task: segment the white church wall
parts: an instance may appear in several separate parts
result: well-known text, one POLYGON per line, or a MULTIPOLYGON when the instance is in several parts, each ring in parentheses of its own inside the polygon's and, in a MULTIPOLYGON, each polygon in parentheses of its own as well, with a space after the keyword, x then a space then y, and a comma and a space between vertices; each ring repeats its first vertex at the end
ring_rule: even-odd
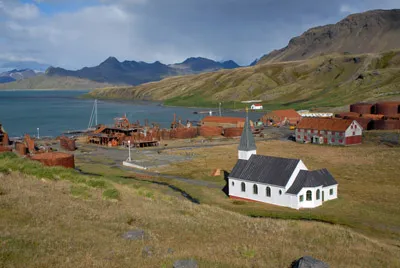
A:
POLYGON ((281 187, 264 184, 245 181, 234 178, 229 178, 228 182, 229 186, 229 195, 235 197, 251 200, 282 206, 288 207, 292 207, 297 208, 296 196, 294 199, 294 201, 292 196, 285 194, 285 190, 284 187, 281 187), (258 190, 258 194, 254 194, 253 189, 253 185, 257 185, 258 190), (269 186, 271 190, 271 197, 267 196, 266 190, 269 186), (245 185, 245 192, 242 192, 241 184, 244 183, 245 185))
POLYGON ((289 189, 291 187, 297 176, 301 169, 302 170, 308 170, 308 169, 302 161, 303 160, 300 160, 292 174, 285 188, 285 190, 289 189))
POLYGON ((326 187, 323 188, 324 194, 324 199, 325 201, 332 200, 337 198, 338 190, 338 185, 335 185, 326 187), (332 194, 330 194, 331 192, 332 189, 332 194))
POLYGON ((256 150, 248 151, 240 151, 239 149, 238 154, 238 159, 246 160, 250 160, 248 159, 252 156, 250 155, 256 154, 256 150))
POLYGON ((299 207, 302 208, 314 208, 319 206, 322 205, 322 186, 318 187, 308 188, 304 188, 298 193, 299 201, 299 207), (310 191, 311 191, 311 200, 307 200, 307 192, 310 191), (320 191, 319 198, 319 199, 316 198, 317 192, 318 189, 320 191), (303 201, 300 201, 301 196, 303 196, 303 201))

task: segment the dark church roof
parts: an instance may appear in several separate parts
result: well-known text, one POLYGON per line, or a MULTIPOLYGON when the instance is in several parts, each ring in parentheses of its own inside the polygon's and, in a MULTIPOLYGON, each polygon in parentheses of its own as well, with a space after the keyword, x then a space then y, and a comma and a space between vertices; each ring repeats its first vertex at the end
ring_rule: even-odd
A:
POLYGON ((249 151, 256 150, 256 146, 255 142, 250 126, 248 116, 246 113, 246 118, 243 130, 240 141, 239 145, 238 150, 243 151, 249 151))
POLYGON ((298 159, 292 159, 258 155, 252 155, 249 160, 238 160, 238 161, 230 174, 230 177, 243 180, 256 182, 278 186, 284 187, 288 182, 291 176, 298 164, 300 160, 298 159))
POLYGON ((307 187, 316 187, 321 186, 325 187, 335 185, 338 183, 336 181, 327 169, 320 169, 322 170, 318 170, 312 171, 302 170, 300 171, 291 187, 290 187, 286 193, 291 194, 298 194, 301 190, 302 188, 307 187))

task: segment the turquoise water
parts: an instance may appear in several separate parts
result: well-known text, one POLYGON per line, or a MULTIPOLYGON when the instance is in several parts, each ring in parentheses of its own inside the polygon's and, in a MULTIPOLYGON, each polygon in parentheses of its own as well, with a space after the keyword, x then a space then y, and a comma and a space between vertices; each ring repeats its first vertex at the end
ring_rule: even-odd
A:
MULTIPOLYGON (((94 101, 89 99, 80 99, 77 97, 89 91, 70 91, 66 90, 60 91, 25 91, 18 90, 14 91, 0 91, 0 122, 11 137, 19 137, 25 134, 36 135, 38 127, 41 136, 57 136, 68 130, 82 130, 87 128, 94 101)), ((113 124, 113 119, 126 114, 130 121, 140 120, 143 125, 145 119, 149 119, 149 123, 156 122, 162 127, 169 128, 175 112, 183 121, 190 120, 201 120, 204 115, 197 115, 192 113, 203 109, 175 107, 166 107, 154 102, 133 101, 129 102, 109 101, 98 100, 98 123, 107 124, 113 124)), ((222 112, 227 116, 239 116, 244 117, 244 112, 222 112)), ((249 117, 254 120, 261 116, 253 112, 249 117)))

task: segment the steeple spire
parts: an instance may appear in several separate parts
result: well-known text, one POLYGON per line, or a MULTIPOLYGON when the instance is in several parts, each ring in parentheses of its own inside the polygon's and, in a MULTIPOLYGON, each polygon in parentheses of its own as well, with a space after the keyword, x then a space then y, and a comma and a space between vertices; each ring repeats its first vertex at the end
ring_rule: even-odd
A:
POLYGON ((239 151, 239 159, 243 159, 248 160, 252 154, 256 154, 256 146, 254 138, 251 130, 250 123, 248 117, 248 109, 246 106, 246 118, 244 126, 239 145, 238 149, 239 151))

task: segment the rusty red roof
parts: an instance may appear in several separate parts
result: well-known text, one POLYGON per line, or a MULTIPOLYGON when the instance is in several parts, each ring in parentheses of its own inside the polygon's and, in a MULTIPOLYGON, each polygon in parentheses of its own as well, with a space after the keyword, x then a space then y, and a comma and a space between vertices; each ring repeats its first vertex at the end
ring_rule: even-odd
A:
POLYGON ((288 109, 286 110, 276 110, 272 111, 272 113, 281 118, 301 118, 300 114, 299 114, 293 109, 288 109))
POLYGON ((209 122, 222 123, 236 124, 239 122, 245 122, 245 118, 237 117, 227 117, 211 116, 207 116, 201 121, 205 122, 209 122))
POLYGON ((326 118, 303 118, 299 123, 296 128, 303 129, 323 130, 334 131, 345 131, 351 124, 354 120, 350 119, 327 118, 326 118))

